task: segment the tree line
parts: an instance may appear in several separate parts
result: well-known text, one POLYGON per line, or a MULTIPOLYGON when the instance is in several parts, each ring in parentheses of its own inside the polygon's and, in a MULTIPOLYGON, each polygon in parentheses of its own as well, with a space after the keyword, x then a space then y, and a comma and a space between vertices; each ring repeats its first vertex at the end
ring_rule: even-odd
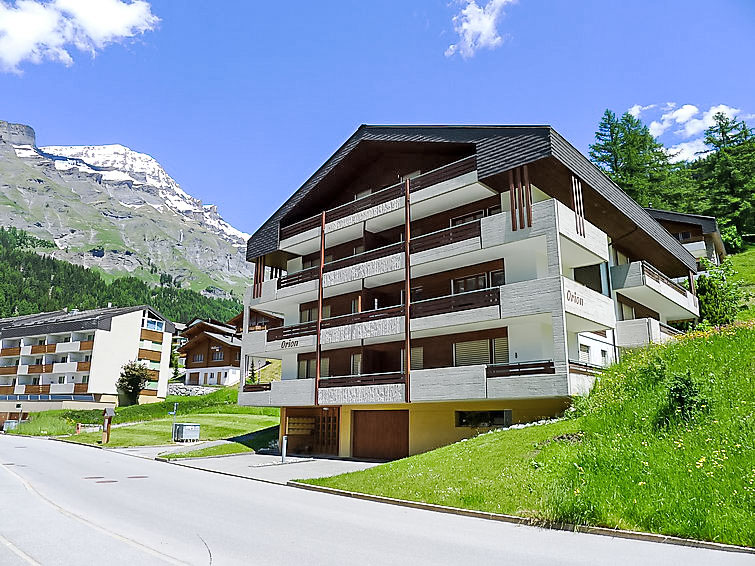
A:
POLYGON ((742 235, 755 235, 755 135, 744 121, 738 121, 720 113, 715 115, 713 125, 704 132, 705 149, 693 160, 674 162, 674 155, 653 137, 648 128, 641 120, 627 112, 620 117, 610 110, 606 110, 598 126, 594 143, 590 145, 590 159, 598 166, 631 197, 643 206, 716 217, 728 252, 739 252, 742 248, 742 235))
POLYGON ((242 304, 236 300, 208 298, 195 291, 168 286, 154 287, 135 277, 120 277, 108 283, 94 270, 36 253, 32 248, 55 248, 54 244, 17 229, 0 227, 0 317, 9 317, 58 310, 64 308, 85 310, 105 307, 110 303, 114 306, 124 307, 145 304, 152 306, 169 319, 178 322, 187 322, 195 317, 227 320, 242 310, 242 304))

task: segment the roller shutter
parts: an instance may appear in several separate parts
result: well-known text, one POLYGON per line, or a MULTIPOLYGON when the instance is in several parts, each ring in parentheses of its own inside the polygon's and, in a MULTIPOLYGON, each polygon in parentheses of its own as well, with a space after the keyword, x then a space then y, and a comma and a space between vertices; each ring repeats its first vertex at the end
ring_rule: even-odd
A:
POLYGON ((463 366, 485 364, 490 363, 490 347, 489 340, 485 339, 458 343, 454 343, 454 358, 456 366, 463 366))

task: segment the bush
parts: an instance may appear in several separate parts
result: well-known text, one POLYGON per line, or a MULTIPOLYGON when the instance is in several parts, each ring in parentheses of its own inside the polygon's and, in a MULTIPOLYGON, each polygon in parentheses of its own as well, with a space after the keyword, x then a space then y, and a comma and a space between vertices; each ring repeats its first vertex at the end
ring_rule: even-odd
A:
POLYGON ((735 226, 727 226, 721 230, 721 237, 728 253, 738 253, 744 250, 744 243, 742 238, 738 232, 735 226))
POLYGON ((117 391, 122 392, 127 402, 126 404, 133 405, 138 404, 138 398, 141 391, 146 385, 149 379, 149 369, 144 365, 136 361, 133 361, 123 365, 120 377, 116 383, 117 391))
POLYGON ((701 394, 688 369, 687 374, 673 375, 667 387, 667 393, 665 401, 660 408, 656 420, 657 425, 664 427, 679 421, 691 421, 700 413, 705 411, 711 403, 701 394))
POLYGON ((700 314, 700 319, 716 326, 732 324, 735 320, 741 304, 745 297, 740 285, 733 276, 737 274, 728 258, 718 267, 703 258, 703 266, 707 273, 699 276, 697 280, 697 295, 699 300, 700 314))

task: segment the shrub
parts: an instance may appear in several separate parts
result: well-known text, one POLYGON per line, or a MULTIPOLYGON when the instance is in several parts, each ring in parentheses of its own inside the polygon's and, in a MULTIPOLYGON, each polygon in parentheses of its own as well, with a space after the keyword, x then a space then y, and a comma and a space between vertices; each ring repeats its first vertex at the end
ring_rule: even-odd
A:
POLYGON ((721 230, 721 237, 728 253, 740 253, 744 248, 743 240, 735 226, 727 226, 721 230))
POLYGON ((132 361, 125 364, 122 368, 120 377, 116 383, 116 388, 123 393, 129 405, 138 404, 138 399, 140 391, 145 387, 149 379, 149 372, 146 366, 136 361, 132 361))
POLYGON ((703 258, 703 266, 707 272, 697 279, 697 292, 699 303, 701 320, 706 321, 712 325, 721 326, 731 324, 735 321, 738 310, 745 297, 740 285, 733 277, 736 273, 732 266, 731 262, 728 258, 718 267, 703 258))
POLYGON ((656 420, 657 426, 667 426, 673 422, 684 421, 691 421, 698 414, 705 411, 711 404, 701 393, 688 370, 686 374, 674 375, 670 380, 667 387, 666 397, 659 410, 656 420))

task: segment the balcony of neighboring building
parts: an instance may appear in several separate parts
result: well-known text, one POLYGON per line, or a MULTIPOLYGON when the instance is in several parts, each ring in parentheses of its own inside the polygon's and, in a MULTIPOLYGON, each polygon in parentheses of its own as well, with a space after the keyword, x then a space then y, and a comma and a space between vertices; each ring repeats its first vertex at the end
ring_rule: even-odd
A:
POLYGON ((699 306, 697 297, 691 292, 675 282, 649 263, 645 261, 633 261, 628 263, 611 267, 611 275, 612 287, 617 293, 658 313, 661 320, 666 321, 687 320, 697 318, 699 314, 699 306))
POLYGON ((682 332, 651 317, 645 317, 634 319, 617 321, 615 333, 616 335, 616 345, 621 348, 631 348, 642 347, 652 344, 660 344, 665 343, 679 336, 682 332))

